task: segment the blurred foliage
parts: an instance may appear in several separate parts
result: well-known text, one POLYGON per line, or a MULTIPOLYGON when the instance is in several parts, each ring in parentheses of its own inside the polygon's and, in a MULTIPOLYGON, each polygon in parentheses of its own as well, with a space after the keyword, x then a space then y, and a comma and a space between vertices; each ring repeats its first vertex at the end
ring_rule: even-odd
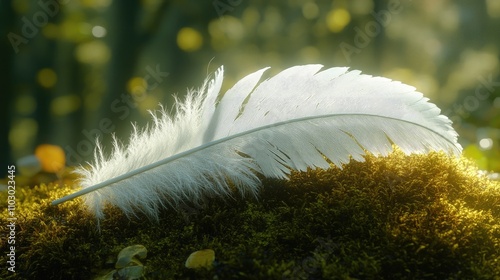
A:
POLYGON ((123 141, 127 141, 132 121, 142 125, 148 121, 148 110, 157 109, 160 102, 171 108, 173 93, 183 94, 187 88, 199 87, 206 76, 222 64, 226 70, 225 90, 245 75, 266 66, 272 66, 272 74, 294 64, 320 63, 326 66, 349 66, 369 74, 385 76, 414 86, 432 100, 453 120, 467 155, 474 159, 483 169, 500 171, 500 106, 499 43, 500 5, 498 1, 396 0, 342 0, 324 1, 302 0, 273 1, 255 0, 176 1, 146 0, 103 1, 91 0, 41 1, 1 1, 0 29, 3 33, 0 52, 3 57, 0 75, 2 90, 0 103, 2 114, 2 166, 34 151, 36 145, 48 143, 64 147, 69 165, 80 164, 91 158, 96 136, 110 149, 109 141, 113 132, 123 141))
MULTIPOLYGON (((99 229, 95 218, 85 208, 80 197, 55 207, 50 205, 51 201, 73 192, 75 183, 41 185, 34 188, 18 188, 16 208, 17 225, 16 240, 16 275, 0 269, 0 279, 93 279, 98 275, 124 275, 145 275, 140 279, 500 279, 500 183, 477 175, 478 170, 466 159, 451 158, 441 153, 407 156, 397 150, 386 158, 367 156, 365 162, 352 161, 341 168, 333 166, 328 170, 319 169, 292 173, 290 180, 264 180, 258 199, 242 198, 236 190, 228 198, 212 197, 195 203, 191 201, 161 211, 158 222, 149 220, 141 213, 127 217, 116 207, 107 207, 99 229), (192 252, 203 249, 200 261, 211 266, 193 269, 192 252), (126 261, 119 261, 125 255, 126 261)), ((0 207, 7 207, 6 193, 0 193, 0 207)), ((0 254, 0 262, 6 263, 8 254, 0 254)), ((0 244, 0 251, 7 252, 7 242, 0 244)), ((1 211, 0 218, 4 221, 8 216, 7 211, 1 211)))

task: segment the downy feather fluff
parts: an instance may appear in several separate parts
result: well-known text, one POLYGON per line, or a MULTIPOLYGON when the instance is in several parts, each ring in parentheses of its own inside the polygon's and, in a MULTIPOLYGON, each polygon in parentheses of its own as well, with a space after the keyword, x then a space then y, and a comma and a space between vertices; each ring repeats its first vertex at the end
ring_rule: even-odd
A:
POLYGON ((256 172, 269 177, 286 178, 291 169, 305 170, 309 167, 329 168, 328 160, 339 166, 351 158, 362 162, 365 151, 383 156, 391 152, 393 142, 406 153, 425 153, 432 150, 442 150, 450 154, 460 155, 462 148, 457 142, 457 134, 451 126, 451 121, 440 113, 440 109, 412 87, 386 78, 369 76, 341 67, 321 70, 322 65, 303 65, 289 68, 259 83, 267 67, 244 77, 223 95, 219 94, 223 79, 222 66, 198 91, 189 91, 184 101, 176 100, 176 115, 171 117, 162 109, 152 114, 153 122, 151 126, 142 130, 135 127, 127 146, 120 145, 115 139, 112 154, 106 157, 97 145, 95 162, 86 168, 81 167, 77 171, 82 177, 80 191, 52 203, 57 204, 84 194, 85 204, 99 218, 103 218, 103 207, 108 203, 118 206, 128 215, 140 211, 156 219, 160 208, 169 205, 174 206, 183 201, 197 201, 204 195, 230 195, 229 181, 242 193, 256 195, 260 184, 256 172))

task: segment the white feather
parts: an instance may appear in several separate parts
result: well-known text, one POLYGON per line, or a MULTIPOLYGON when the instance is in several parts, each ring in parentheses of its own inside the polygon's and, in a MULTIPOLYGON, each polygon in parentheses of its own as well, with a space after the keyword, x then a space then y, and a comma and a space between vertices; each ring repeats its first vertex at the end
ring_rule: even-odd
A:
POLYGON ((230 194, 228 182, 232 182, 241 192, 256 195, 260 183, 256 173, 275 178, 285 178, 291 169, 305 170, 309 167, 329 168, 326 158, 338 166, 349 161, 350 157, 362 162, 365 151, 386 156, 392 149, 393 142, 406 153, 425 153, 432 150, 442 150, 450 154, 460 154, 462 148, 457 142, 457 133, 451 128, 451 121, 440 113, 439 109, 413 87, 384 78, 360 74, 360 71, 350 71, 346 68, 332 68, 321 71, 322 65, 304 65, 290 68, 258 84, 266 68, 251 74, 242 79, 220 98, 219 93, 223 78, 222 66, 215 74, 215 78, 198 90, 189 92, 185 100, 176 102, 177 114, 172 118, 162 109, 157 116, 153 114, 153 125, 143 130, 134 129, 129 145, 121 146, 115 140, 113 153, 107 158, 98 144, 95 163, 88 168, 80 168, 82 190, 64 198, 54 201, 54 205, 84 194, 84 201, 99 219, 103 217, 103 207, 108 203, 117 206, 129 215, 141 211, 156 219, 159 208, 185 201, 197 201, 204 195, 226 195, 230 194))

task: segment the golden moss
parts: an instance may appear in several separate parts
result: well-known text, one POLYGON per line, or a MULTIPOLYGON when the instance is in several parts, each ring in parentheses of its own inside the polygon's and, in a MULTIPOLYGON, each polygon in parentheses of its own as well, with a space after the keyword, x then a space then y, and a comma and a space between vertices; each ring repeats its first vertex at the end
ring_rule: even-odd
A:
MULTIPOLYGON (((221 279, 318 279, 379 278, 493 279, 500 277, 500 184, 477 175, 475 167, 465 159, 449 158, 440 153, 406 156, 397 151, 385 158, 367 156, 365 162, 351 162, 342 169, 314 170, 293 173, 289 181, 265 180, 258 200, 249 198, 209 199, 197 206, 186 204, 177 211, 165 209, 158 224, 141 216, 129 220, 115 208, 106 209, 107 219, 101 222, 100 233, 93 217, 87 214, 79 199, 56 207, 50 206, 50 201, 71 192, 72 186, 44 185, 30 189, 17 189, 16 276, 3 269, 0 273, 1 279, 87 279, 114 269, 117 253, 125 247, 136 244, 145 245, 149 255, 144 261, 147 279, 213 279, 214 275, 221 279), (209 247, 215 251, 216 259, 211 269, 189 270, 183 265, 190 253, 209 247)), ((7 244, 2 243, 2 253, 7 251, 7 244)), ((2 254, 0 260, 5 263, 7 254, 2 254)), ((4 205, 6 200, 3 194, 1 201, 4 205)))

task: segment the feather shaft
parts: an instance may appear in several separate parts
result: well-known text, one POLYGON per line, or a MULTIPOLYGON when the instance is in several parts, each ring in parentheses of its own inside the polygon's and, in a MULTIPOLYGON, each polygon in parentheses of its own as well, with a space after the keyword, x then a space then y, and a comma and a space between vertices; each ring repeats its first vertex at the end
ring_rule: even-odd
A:
MULTIPOLYGON (((189 150, 179 153, 175 155, 137 169, 95 185, 84 189, 59 199, 53 201, 50 205, 57 205, 67 201, 94 191, 112 184, 114 184, 152 169, 166 164, 180 158, 190 155, 207 148, 245 135, 275 127, 286 125, 292 123, 300 122, 317 119, 323 119, 341 116, 366 116, 390 119, 398 121, 403 121, 399 119, 367 114, 330 114, 321 116, 305 117, 277 123, 260 127, 236 134, 210 142, 189 150)), ((403 120, 404 122, 421 127, 437 134, 437 132, 430 130, 430 129, 419 124, 403 120)), ((449 143, 451 147, 457 145, 445 137, 442 138, 449 143)), ((456 147, 453 153, 459 154, 460 150, 456 147)))

